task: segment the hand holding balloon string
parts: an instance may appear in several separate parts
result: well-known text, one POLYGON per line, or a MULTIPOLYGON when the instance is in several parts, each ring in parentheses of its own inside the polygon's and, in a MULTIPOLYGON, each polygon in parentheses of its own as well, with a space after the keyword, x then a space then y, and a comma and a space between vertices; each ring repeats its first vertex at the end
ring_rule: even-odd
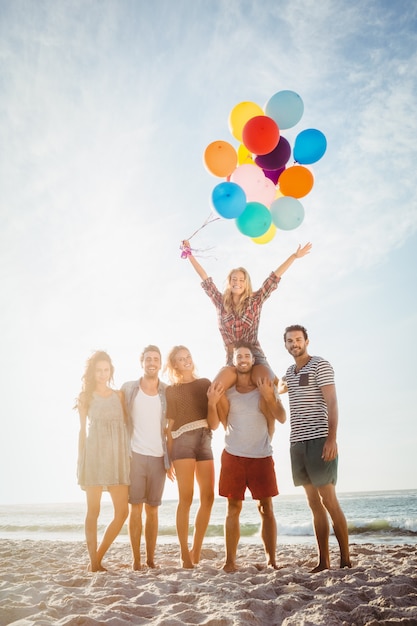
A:
POLYGON ((189 243, 192 237, 193 237, 201 230, 211 222, 221 219, 212 212, 210 214, 203 224, 190 236, 186 239, 182 241, 180 246, 181 254, 181 259, 186 259, 194 253, 192 252, 205 252, 213 248, 209 248, 202 250, 198 250, 191 247, 189 243))

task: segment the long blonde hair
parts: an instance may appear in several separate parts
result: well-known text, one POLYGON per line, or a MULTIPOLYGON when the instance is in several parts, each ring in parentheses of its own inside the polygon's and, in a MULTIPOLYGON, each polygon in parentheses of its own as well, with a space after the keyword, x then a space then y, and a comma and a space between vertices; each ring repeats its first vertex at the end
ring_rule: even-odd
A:
MULTIPOLYGON (((169 380, 172 384, 178 384, 182 382, 182 375, 178 372, 176 364, 176 358, 179 351, 185 350, 191 354, 189 350, 186 346, 182 345, 177 345, 172 348, 167 357, 167 362, 163 371, 167 372, 169 380)), ((192 374, 193 378, 197 378, 195 366, 193 361, 193 365, 192 374)))
POLYGON ((226 312, 229 313, 233 312, 238 314, 239 316, 242 315, 245 305, 246 299, 250 297, 253 293, 250 276, 246 269, 242 267, 238 267, 231 270, 227 277, 227 286, 223 295, 223 302, 226 312), (238 303, 234 305, 231 287, 231 279, 232 275, 237 272, 241 272, 244 276, 246 285, 245 286, 245 292, 241 295, 238 303))

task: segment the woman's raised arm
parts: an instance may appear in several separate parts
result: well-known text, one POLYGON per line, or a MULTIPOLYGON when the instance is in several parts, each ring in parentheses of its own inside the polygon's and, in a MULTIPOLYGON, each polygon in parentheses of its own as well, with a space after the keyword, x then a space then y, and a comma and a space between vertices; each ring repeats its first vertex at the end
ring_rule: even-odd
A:
POLYGON ((302 248, 300 244, 295 253, 294 253, 276 269, 274 273, 275 273, 277 277, 280 277, 286 272, 296 259, 301 258, 308 254, 311 251, 312 245, 311 243, 307 243, 302 248))

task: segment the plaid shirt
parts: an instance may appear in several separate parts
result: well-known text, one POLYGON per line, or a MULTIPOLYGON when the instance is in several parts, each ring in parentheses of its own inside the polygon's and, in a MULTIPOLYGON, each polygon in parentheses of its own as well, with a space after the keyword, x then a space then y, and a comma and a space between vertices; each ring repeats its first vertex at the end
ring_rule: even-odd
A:
POLYGON ((204 280, 201 285, 216 307, 219 329, 227 352, 229 352, 228 347, 241 340, 249 343, 258 349, 260 353, 264 356, 258 340, 258 329, 260 321, 260 316, 263 303, 277 287, 280 280, 273 271, 263 283, 261 288, 246 299, 244 311, 241 316, 233 312, 227 313, 224 307, 223 300, 223 295, 219 291, 210 277, 204 280))

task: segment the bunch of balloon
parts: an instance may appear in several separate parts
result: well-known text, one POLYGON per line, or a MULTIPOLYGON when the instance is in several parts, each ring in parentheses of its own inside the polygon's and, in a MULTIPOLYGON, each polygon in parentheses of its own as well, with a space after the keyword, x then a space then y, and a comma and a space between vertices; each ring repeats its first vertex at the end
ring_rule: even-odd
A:
POLYGON ((326 151, 327 142, 323 133, 316 129, 305 129, 296 136, 293 149, 281 132, 297 125, 304 113, 304 105, 300 96, 293 91, 285 90, 276 93, 268 100, 264 108, 253 102, 240 102, 230 112, 228 122, 230 132, 239 145, 235 147, 228 141, 215 141, 209 144, 204 153, 204 164, 212 175, 225 179, 213 189, 211 200, 213 208, 220 217, 234 220, 238 230, 258 244, 269 243, 278 230, 291 230, 298 227, 304 219, 304 207, 299 200, 310 192, 314 184, 314 176, 308 166, 320 159, 326 151), (292 153, 294 163, 288 166, 292 153))

